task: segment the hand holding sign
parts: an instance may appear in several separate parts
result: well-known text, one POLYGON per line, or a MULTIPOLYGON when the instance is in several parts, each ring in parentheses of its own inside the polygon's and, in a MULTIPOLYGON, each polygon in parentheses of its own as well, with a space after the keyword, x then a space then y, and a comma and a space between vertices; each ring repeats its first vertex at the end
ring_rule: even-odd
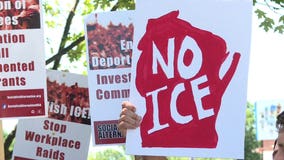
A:
POLYGON ((122 110, 120 114, 119 122, 118 127, 121 133, 125 136, 126 136, 126 133, 127 129, 133 129, 138 128, 141 122, 141 117, 135 113, 136 109, 134 105, 131 103, 127 101, 124 101, 122 104, 122 110))

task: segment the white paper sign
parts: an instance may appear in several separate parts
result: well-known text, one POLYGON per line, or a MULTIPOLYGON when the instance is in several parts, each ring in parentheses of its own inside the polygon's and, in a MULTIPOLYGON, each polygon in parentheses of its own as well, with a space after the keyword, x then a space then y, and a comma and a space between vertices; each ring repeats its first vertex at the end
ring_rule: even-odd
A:
POLYGON ((55 159, 59 160, 78 159, 87 159, 89 149, 90 135, 90 125, 77 124, 70 122, 64 122, 64 121, 46 118, 39 118, 35 119, 24 119, 19 121, 17 128, 16 137, 16 141, 15 146, 13 152, 13 160, 46 160, 55 159))
POLYGON ((10 1, 0 1, 0 4, 0 49, 0 118, 15 118, 26 117, 45 116, 47 112, 46 97, 46 82, 44 43, 43 20, 43 8, 40 1, 34 2, 23 0, 10 1))
POLYGON ((147 155, 181 156, 198 157, 243 158, 244 154, 244 133, 248 68, 250 48, 252 2, 248 0, 207 0, 203 1, 197 0, 171 0, 161 1, 142 0, 137 2, 137 7, 134 24, 135 28, 134 37, 131 90, 130 101, 138 108, 137 113, 143 117, 141 125, 137 130, 130 130, 127 134, 126 148, 128 154, 147 155))
POLYGON ((86 29, 86 38, 88 51, 87 52, 87 58, 89 63, 88 72, 88 78, 91 109, 91 121, 94 145, 111 144, 124 144, 125 138, 118 130, 117 124, 121 108, 122 101, 128 100, 130 93, 131 65, 133 41, 133 18, 132 20, 133 12, 131 11, 119 11, 117 12, 109 12, 93 13, 87 16, 85 21, 86 29))
POLYGON ((40 159, 45 160, 55 159, 58 160, 81 159, 87 159, 91 134, 89 110, 89 100, 87 82, 87 77, 82 75, 75 74, 51 70, 48 70, 46 79, 47 83, 49 111, 48 112, 48 118, 36 118, 20 120, 17 126, 16 141, 13 152, 13 160, 36 160, 40 159))

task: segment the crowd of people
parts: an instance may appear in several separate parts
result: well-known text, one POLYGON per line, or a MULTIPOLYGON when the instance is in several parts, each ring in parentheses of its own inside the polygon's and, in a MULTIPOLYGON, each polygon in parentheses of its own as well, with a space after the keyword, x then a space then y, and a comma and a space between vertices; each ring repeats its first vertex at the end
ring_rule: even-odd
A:
POLYGON ((71 112, 71 108, 73 105, 73 110, 74 112, 74 107, 80 107, 82 111, 85 108, 89 109, 89 99, 88 88, 80 87, 79 87, 77 83, 73 84, 74 85, 69 86, 64 83, 60 83, 56 81, 52 81, 48 79, 47 80, 47 81, 48 102, 60 106, 64 105, 64 107, 67 107, 66 113, 62 114, 49 111, 48 113, 49 113, 48 117, 50 118, 73 122, 85 124, 90 124, 90 117, 75 116, 73 113, 69 113, 71 112))

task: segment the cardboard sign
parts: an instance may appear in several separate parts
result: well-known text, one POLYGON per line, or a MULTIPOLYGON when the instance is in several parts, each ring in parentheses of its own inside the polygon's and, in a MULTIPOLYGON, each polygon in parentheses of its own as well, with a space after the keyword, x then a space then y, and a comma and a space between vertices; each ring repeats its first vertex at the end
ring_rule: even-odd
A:
POLYGON ((44 37, 42 19, 42 9, 40 3, 22 0, 16 1, 1 1, 0 4, 1 8, 0 13, 0 106, 1 104, 0 118, 23 117, 28 117, 43 116, 47 113, 45 101, 46 101, 46 82, 44 44, 44 37))
POLYGON ((87 84, 87 77, 81 75, 49 70, 47 73, 47 85, 48 93, 49 111, 48 118, 37 118, 20 120, 17 126, 16 139, 13 155, 14 160, 26 160, 24 159, 34 160, 41 159, 46 160, 55 159, 59 160, 74 159, 87 159, 91 133, 90 127, 89 104, 89 100, 87 84))
POLYGON ((257 101, 255 104, 256 125, 256 132, 257 140, 275 140, 277 137, 278 133, 275 126, 276 126, 276 123, 277 117, 284 109, 284 100, 263 100, 261 101, 257 101))
POLYGON ((251 23, 251 13, 252 5, 250 1, 238 0, 232 1, 214 0, 198 1, 200 0, 160 1, 143 0, 137 2, 137 9, 135 13, 135 26, 132 68, 131 94, 130 100, 137 108, 137 113, 143 117, 140 128, 127 133, 126 149, 128 154, 201 157, 244 158, 244 131, 248 66, 250 47, 251 23))
POLYGON ((121 110, 121 104, 123 100, 128 100, 130 93, 131 66, 133 38, 134 27, 132 21, 133 11, 124 11, 122 12, 109 12, 93 13, 87 16, 85 20, 86 29, 87 53, 87 58, 89 63, 88 70, 88 78, 91 109, 91 120, 94 145, 111 144, 120 144, 125 142, 125 139, 119 131, 117 127, 119 115, 121 110))

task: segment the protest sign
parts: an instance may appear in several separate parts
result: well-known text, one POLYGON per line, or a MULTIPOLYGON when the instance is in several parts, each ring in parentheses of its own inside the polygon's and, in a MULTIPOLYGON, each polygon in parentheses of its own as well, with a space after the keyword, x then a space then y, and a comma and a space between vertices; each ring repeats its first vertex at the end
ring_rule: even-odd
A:
POLYGON ((132 75, 130 100, 137 108, 137 113, 143 117, 141 125, 138 129, 127 131, 126 150, 127 154, 146 155, 180 156, 197 157, 238 158, 244 158, 244 133, 248 68, 250 47, 252 2, 248 0, 236 0, 232 1, 222 0, 207 0, 203 1, 197 0, 161 1, 142 0, 137 2, 134 23, 135 28, 132 63, 132 75))
POLYGON ((260 100, 255 103, 255 107, 256 127, 256 132, 257 140, 275 140, 277 137, 278 133, 275 126, 277 117, 284 109, 284 100, 260 100))
POLYGON ((88 71, 88 78, 90 99, 91 111, 91 117, 92 133, 94 141, 93 145, 112 144, 121 144, 125 142, 125 139, 119 131, 117 127, 119 115, 121 110, 121 103, 129 98, 131 71, 131 63, 133 36, 133 28, 132 17, 133 11, 118 11, 116 12, 108 12, 92 13, 86 17, 85 21, 87 49, 88 71))
POLYGON ((16 160, 24 160, 22 159, 36 160, 40 159, 45 160, 56 159, 60 160, 77 159, 87 159, 88 152, 90 139, 90 126, 86 125, 82 125, 76 124, 69 122, 64 122, 64 121, 46 118, 35 118, 31 119, 23 119, 19 121, 17 128, 16 137, 16 141, 13 153, 13 159, 16 160))
POLYGON ((46 83, 44 42, 44 37, 42 19, 42 10, 40 2, 31 0, 32 1, 19 0, 15 1, 0 1, 1 8, 0 13, 0 106, 1 104, 0 118, 25 117, 45 116, 47 112, 46 107, 46 83))
POLYGON ((17 127, 16 137, 16 141, 13 153, 14 160, 21 160, 25 159, 34 160, 41 159, 45 160, 56 159, 60 160, 73 159, 87 159, 91 133, 90 127, 89 106, 89 101, 87 84, 87 78, 86 76, 56 71, 49 70, 47 73, 48 104, 49 102, 48 118, 36 118, 19 120, 17 127))

